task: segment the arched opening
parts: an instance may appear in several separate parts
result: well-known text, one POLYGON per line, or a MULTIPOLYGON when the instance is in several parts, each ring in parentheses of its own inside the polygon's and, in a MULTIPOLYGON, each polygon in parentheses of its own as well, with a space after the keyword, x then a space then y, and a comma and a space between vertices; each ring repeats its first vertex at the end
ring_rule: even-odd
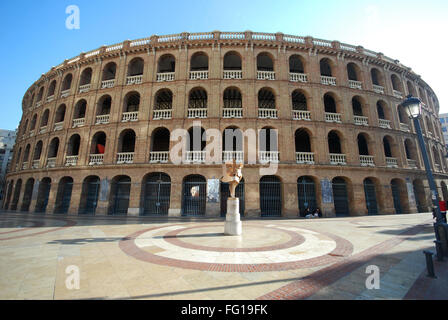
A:
POLYGON ((101 131, 102 132, 98 132, 93 136, 91 145, 90 150, 90 154, 94 154, 96 155, 103 154, 105 153, 106 143, 107 137, 105 133, 101 131))
POLYGON ((417 93, 413 84, 409 81, 407 81, 408 94, 413 95, 411 96, 417 97, 417 93))
POLYGON ((182 192, 183 197, 182 200, 182 216, 204 216, 206 208, 206 201, 207 193, 206 195, 207 184, 206 180, 203 176, 199 175, 190 175, 185 177, 183 181, 182 192))
POLYGON ((139 111, 140 98, 140 94, 138 92, 132 91, 134 92, 130 92, 125 96, 124 101, 124 107, 123 111, 124 113, 137 112, 139 111))
POLYGON ((270 127, 263 127, 259 132, 259 148, 260 152, 278 152, 278 130, 270 127))
POLYGON ((47 95, 48 99, 49 97, 53 97, 55 93, 56 88, 56 84, 57 84, 56 80, 53 80, 50 84, 49 89, 47 95))
POLYGON ((67 156, 78 156, 79 154, 81 138, 80 137, 78 134, 75 134, 70 137, 67 149, 67 156))
POLYGON ((38 192, 35 211, 37 213, 45 213, 48 204, 49 196, 51 188, 51 179, 47 177, 41 180, 39 184, 38 192))
MULTIPOLYGON (((225 217, 227 213, 227 201, 230 196, 230 188, 228 183, 220 182, 220 199, 221 217, 225 217)), ((245 201, 244 182, 244 178, 242 178, 240 182, 237 186, 235 190, 235 195, 239 200, 239 212, 241 216, 244 216, 245 206, 245 201)))
POLYGON ((372 68, 370 72, 371 74, 371 78, 373 85, 380 86, 384 87, 384 81, 381 73, 378 69, 374 68, 372 68))
POLYGON ((18 180, 17 180, 14 191, 14 194, 11 206, 11 210, 17 210, 17 208, 21 191, 22 184, 22 180, 20 179, 18 180))
POLYGON ((333 196, 335 211, 336 216, 350 216, 349 202, 348 185, 345 179, 341 177, 335 177, 332 181, 333 196))
POLYGON ((159 58, 158 63, 157 73, 171 73, 175 72, 175 60, 174 56, 169 54, 165 54, 159 58))
POLYGON ((359 155, 361 155, 368 156, 369 154, 368 141, 365 134, 361 133, 359 135, 358 133, 357 139, 359 155))
POLYGON ((33 156, 33 160, 35 161, 40 160, 43 147, 43 145, 42 141, 38 141, 35 147, 33 156))
POLYGON ((348 79, 354 81, 361 81, 361 73, 360 69, 356 64, 351 62, 347 64, 347 71, 348 79))
POLYGON ((410 123, 410 120, 401 104, 396 107, 398 108, 397 109, 399 120, 400 123, 407 124, 409 127, 410 123))
POLYGON ((352 98, 352 108, 354 116, 363 116, 363 105, 360 98, 356 96, 352 98))
POLYGON ((225 109, 243 108, 242 107, 242 97, 241 93, 239 89, 235 87, 226 88, 223 94, 223 105, 225 109))
POLYGON ((337 113, 337 105, 335 99, 332 94, 328 93, 327 92, 324 96, 324 109, 326 113, 337 113))
POLYGON ((82 86, 87 85, 91 83, 92 75, 92 70, 91 68, 87 68, 83 70, 80 77, 80 84, 78 85, 82 86))
POLYGON ((28 144, 25 149, 23 160, 24 168, 26 165, 24 164, 27 164, 29 160, 30 154, 30 148, 31 148, 30 144, 28 144))
POLYGON ((10 180, 8 184, 8 189, 6 195, 6 200, 5 200, 3 208, 8 211, 10 203, 14 186, 14 180, 10 180))
POLYGON ((310 136, 309 132, 305 129, 304 128, 300 128, 295 131, 295 150, 297 154, 298 152, 303 153, 303 152, 308 153, 312 152, 312 150, 310 136))
POLYGON ((390 118, 386 116, 385 110, 387 107, 384 101, 379 101, 376 103, 377 109, 377 111, 379 119, 387 120, 390 118))
POLYGON ((446 184, 443 180, 441 183, 441 188, 443 199, 444 201, 448 201, 448 189, 446 184))
POLYGON ((291 55, 289 59, 289 72, 292 73, 299 73, 304 74, 305 72, 304 65, 303 61, 304 61, 302 57, 298 55, 291 55))
POLYGON ((166 128, 162 127, 154 130, 151 137, 151 152, 165 152, 169 151, 170 141, 170 131, 166 128))
POLYGON ((73 74, 69 74, 67 75, 66 75, 64 79, 62 84, 62 88, 61 90, 63 91, 70 90, 73 76, 71 75, 73 74))
POLYGON ((59 214, 65 214, 68 212, 70 205, 72 193, 73 185, 73 179, 70 177, 65 177, 60 180, 58 187, 58 190, 55 204, 54 213, 59 214))
POLYGON ((190 91, 189 96, 188 108, 191 109, 206 109, 207 107, 207 92, 202 88, 195 88, 190 91))
POLYGON ((234 51, 230 51, 232 52, 227 52, 224 56, 223 66, 224 70, 233 71, 242 70, 242 63, 240 55, 234 51))
POLYGON ((61 123, 63 122, 65 118, 66 106, 67 105, 63 104, 59 106, 55 115, 55 123, 61 123))
POLYGON ((383 142, 384 154, 386 158, 396 158, 395 155, 395 149, 393 146, 393 141, 391 137, 390 136, 386 136, 383 138, 383 142))
POLYGON ((265 176, 261 177, 259 182, 260 194, 260 201, 261 217, 268 217, 281 216, 282 212, 282 187, 281 180, 276 176, 270 175, 272 176, 265 176))
POLYGON ((21 211, 28 212, 31 202, 34 185, 35 180, 33 178, 29 178, 31 179, 28 179, 25 185, 21 209, 21 211))
POLYGON ((258 108, 261 109, 276 109, 276 104, 274 92, 269 88, 263 88, 259 90, 258 95, 258 108))
POLYGON ((207 71, 208 69, 208 65, 209 61, 208 60, 208 56, 203 52, 196 52, 191 58, 190 67, 190 71, 207 71))
POLYGON ((59 139, 57 138, 53 138, 51 141, 48 151, 48 158, 56 158, 58 153, 59 145, 59 139))
POLYGON ((331 60, 327 58, 324 58, 320 60, 320 72, 321 76, 333 77, 332 76, 332 65, 331 60))
POLYGON ((393 90, 400 92, 400 93, 403 92, 401 80, 399 79, 397 75, 393 74, 391 75, 391 79, 393 90))
POLYGON ((139 58, 136 58, 132 59, 128 66, 128 77, 140 76, 143 75, 144 67, 144 63, 143 59, 139 58))
POLYGON ((305 217, 305 213, 308 208, 311 213, 318 207, 316 193, 317 195, 316 189, 315 178, 308 176, 302 176, 297 179, 298 202, 300 216, 305 217))
POLYGON ((135 150, 136 135, 134 131, 131 129, 127 129, 123 131, 122 131, 119 137, 118 144, 118 152, 121 153, 133 153, 135 150))
POLYGON ((408 201, 407 193, 407 189, 403 181, 399 179, 392 179, 390 183, 392 195, 395 211, 396 214, 401 214, 407 212, 408 212, 409 208, 407 201, 408 201))
POLYGON ((377 197, 376 187, 374 181, 370 178, 366 178, 363 183, 364 187, 365 198, 367 209, 369 215, 374 215, 378 214, 378 210, 377 197))
POLYGON ((43 114, 41 118, 41 120, 40 127, 42 128, 47 127, 49 118, 49 109, 46 109, 43 114))
POLYGON ((73 119, 84 119, 86 115, 86 113, 87 101, 84 99, 81 100, 76 103, 74 111, 73 119))
POLYGON ((270 72, 274 71, 274 65, 273 60, 269 54, 267 53, 260 53, 257 57, 257 71, 270 71, 270 72))
POLYGON ((112 62, 108 62, 110 63, 107 63, 103 70, 102 75, 102 81, 114 80, 116 76, 116 67, 117 69, 116 63, 112 62))
POLYGON ((142 196, 143 208, 142 215, 158 215, 167 216, 169 211, 170 203, 171 180, 168 174, 162 173, 152 173, 145 176, 142 183, 143 190, 142 191, 142 196))
POLYGON ((415 144, 408 138, 406 139, 405 140, 405 146, 406 158, 409 159, 417 161, 417 150, 415 144))
POLYGON ((205 150, 206 144, 206 142, 204 138, 205 133, 205 129, 201 127, 197 126, 193 126, 188 130, 187 141, 187 151, 201 151, 205 150))
POLYGON ((105 115, 109 115, 111 110, 112 99, 109 95, 105 95, 100 98, 97 104, 97 110, 96 115, 98 116, 105 115))
POLYGON ((339 135, 337 132, 332 130, 328 134, 328 143, 329 153, 332 154, 342 154, 342 147, 339 135))
POLYGON ((37 97, 36 102, 41 102, 43 97, 44 89, 44 87, 41 87, 38 93, 37 97))
POLYGON ((97 176, 89 176, 84 179, 82 187, 81 199, 79 209, 79 214, 87 214, 94 215, 97 207, 100 189, 100 178, 97 176))
POLYGON ((35 129, 37 121, 37 114, 35 114, 32 119, 30 126, 30 132, 33 132, 35 129))
POLYGON ((131 178, 127 176, 117 176, 112 179, 111 186, 110 196, 109 215, 127 215, 129 207, 130 194, 131 188, 131 178))
POLYGON ((170 110, 172 109, 173 99, 173 95, 170 89, 161 89, 156 93, 155 97, 154 110, 170 110))
POLYGON ((243 149, 244 151, 243 140, 243 134, 240 128, 233 126, 225 128, 222 139, 223 162, 229 161, 233 161, 234 158, 237 163, 244 163, 244 156, 243 149))
POLYGON ((303 91, 297 89, 292 92, 292 109, 295 110, 307 111, 308 110, 307 105, 307 100, 305 95, 303 92, 303 91))
POLYGON ((424 186, 422 180, 416 178, 413 182, 413 189, 415 197, 416 202, 416 206, 419 213, 426 212, 430 211, 430 210, 427 204, 426 194, 424 186))

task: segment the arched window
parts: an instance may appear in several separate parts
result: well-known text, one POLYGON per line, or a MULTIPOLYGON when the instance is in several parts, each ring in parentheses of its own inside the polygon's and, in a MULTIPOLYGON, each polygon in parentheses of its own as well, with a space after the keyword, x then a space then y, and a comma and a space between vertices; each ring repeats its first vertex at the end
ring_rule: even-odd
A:
POLYGON ((155 97, 154 110, 170 110, 172 109, 173 99, 173 95, 171 90, 167 89, 161 89, 156 93, 155 97))
POLYGON ((49 89, 47 94, 47 98, 53 97, 55 93, 56 85, 57 84, 56 80, 53 80, 50 84, 49 89))
POLYGON ((101 131, 102 132, 98 132, 93 136, 91 145, 90 150, 90 154, 96 154, 94 155, 104 154, 105 152, 106 146, 106 142, 107 138, 105 133, 101 131))
POLYGON ((363 116, 363 109, 361 101, 362 100, 358 97, 353 97, 352 100, 352 107, 354 116, 363 116))
POLYGON ((393 74, 391 75, 391 79, 393 90, 397 91, 401 93, 403 92, 401 81, 398 77, 397 75, 393 74))
POLYGON ((41 126, 41 128, 46 127, 47 127, 49 118, 49 109, 46 109, 43 114, 41 120, 40 128, 41 126))
POLYGON ((103 70, 102 75, 102 88, 104 88, 113 87, 114 83, 113 79, 114 80, 116 76, 116 67, 117 69, 116 63, 112 62, 108 62, 110 63, 107 63, 103 70))
POLYGON ((358 134, 357 139, 359 155, 369 155, 369 151, 367 139, 365 135, 365 134, 360 133, 362 134, 358 134))
POLYGON ((195 88, 190 91, 189 96, 188 108, 191 109, 203 109, 207 108, 207 92, 202 88, 195 88))
POLYGON ((274 92, 269 88, 263 88, 259 90, 258 95, 258 108, 261 109, 276 109, 276 104, 274 92))
POLYGON ((85 99, 81 99, 83 100, 78 101, 76 105, 75 106, 74 112, 73 119, 84 119, 86 114, 86 111, 87 103, 85 99))
POLYGON ((190 71, 207 71, 209 67, 208 64, 208 57, 205 53, 201 52, 196 52, 191 58, 190 67, 190 71))
POLYGON ((328 93, 327 92, 324 96, 324 104, 325 112, 328 113, 337 113, 337 105, 335 100, 332 94, 328 93))
POLYGON ((38 93, 37 97, 36 102, 41 102, 43 97, 44 89, 44 87, 41 87, 38 93))
POLYGON ((347 64, 347 71, 348 79, 354 81, 361 81, 361 72, 359 68, 356 64, 351 62, 347 64))
POLYGON ((42 151, 43 145, 42 141, 39 141, 36 145, 34 151, 33 160, 40 160, 42 151))
POLYGON ((131 112, 135 112, 139 111, 140 98, 140 94, 137 92, 134 91, 127 94, 124 99, 124 108, 123 112, 126 113, 131 112))
POLYGON ((327 58, 324 58, 320 60, 320 72, 321 76, 333 77, 332 76, 332 71, 331 60, 327 58))
POLYGON ((292 73, 301 73, 301 74, 305 73, 303 58, 298 55, 291 55, 289 59, 289 72, 292 73))
POLYGON ((56 158, 58 153, 59 145, 59 139, 57 138, 53 138, 51 141, 51 142, 48 149, 48 158, 56 158))
POLYGON ((374 68, 372 68, 370 72, 371 74, 371 78, 373 85, 380 86, 384 87, 384 83, 383 78, 381 73, 378 69, 374 68))
POLYGON ((79 154, 81 138, 80 137, 78 134, 75 134, 70 137, 67 149, 67 156, 78 156, 79 154))
POLYGON ((82 71, 80 79, 80 86, 84 86, 89 84, 91 83, 92 75, 92 70, 91 68, 87 68, 82 71))
POLYGON ((304 111, 308 110, 307 105, 307 100, 305 95, 302 91, 297 89, 293 91, 291 96, 292 100, 292 109, 295 110, 300 110, 304 111))
POLYGON ((111 110, 111 107, 112 99, 109 95, 105 95, 99 99, 97 106, 97 110, 96 115, 109 115, 111 110))
POLYGON ((59 106, 55 115, 55 123, 59 123, 63 122, 65 118, 66 106, 67 105, 63 104, 59 106))
POLYGON ((270 72, 274 71, 274 65, 273 60, 269 54, 267 53, 260 53, 257 57, 257 71, 270 71, 270 72))
POLYGON ((238 70, 242 70, 242 63, 240 55, 234 51, 230 51, 232 52, 227 52, 224 56, 224 60, 223 64, 224 70, 231 70, 235 71, 238 70))
POLYGON ((124 153, 133 152, 135 151, 135 147, 136 137, 135 133, 132 129, 128 129, 123 131, 120 135, 119 139, 118 150, 119 153, 124 153))
POLYGON ((332 154, 342 154, 342 148, 340 138, 337 132, 335 131, 330 131, 328 134, 328 143, 329 153, 332 154))
POLYGON ((143 75, 144 67, 144 62, 142 58, 135 58, 133 59, 132 59, 128 66, 128 77, 131 77, 143 75))
POLYGON ((63 81, 62 86, 62 91, 65 91, 70 90, 73 76, 71 75, 73 74, 70 74, 66 75, 63 81))
POLYGON ((154 130, 151 137, 151 152, 165 152, 169 151, 170 143, 170 132, 167 128, 161 127, 154 130))
POLYGON ((237 108, 242 108, 242 97, 241 93, 239 89, 235 87, 230 87, 225 90, 223 94, 223 104, 224 108, 232 108, 230 109, 237 108))
POLYGON ((129 207, 130 194, 131 190, 131 177, 122 175, 124 176, 117 176, 112 179, 111 186, 110 197, 109 210, 108 215, 127 215, 129 207))
POLYGON ((171 73, 175 72, 175 60, 174 56, 169 54, 165 54, 159 58, 158 63, 157 73, 171 73))
POLYGON ((33 132, 36 127, 37 119, 37 114, 35 114, 32 119, 30 127, 30 131, 33 132))

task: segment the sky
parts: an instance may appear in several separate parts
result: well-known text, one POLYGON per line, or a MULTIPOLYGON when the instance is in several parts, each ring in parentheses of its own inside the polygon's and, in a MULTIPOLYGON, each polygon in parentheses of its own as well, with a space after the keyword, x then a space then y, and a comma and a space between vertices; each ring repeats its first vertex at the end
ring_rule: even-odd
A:
POLYGON ((21 103, 26 90, 44 73, 65 60, 105 45, 157 35, 165 35, 183 32, 234 31, 276 32, 338 41, 354 45, 359 45, 398 60, 418 74, 430 85, 439 99, 440 113, 448 112, 448 91, 446 87, 448 64, 444 59, 447 54, 448 0, 405 1, 397 0, 378 1, 362 0, 309 0, 247 0, 189 0, 181 1, 127 0, 41 0, 37 1, 1 0, 0 5, 0 39, 3 44, 0 53, 0 94, 2 98, 0 105, 0 129, 17 129, 22 114, 21 103), (66 7, 76 5, 80 11, 80 29, 66 29, 66 7))

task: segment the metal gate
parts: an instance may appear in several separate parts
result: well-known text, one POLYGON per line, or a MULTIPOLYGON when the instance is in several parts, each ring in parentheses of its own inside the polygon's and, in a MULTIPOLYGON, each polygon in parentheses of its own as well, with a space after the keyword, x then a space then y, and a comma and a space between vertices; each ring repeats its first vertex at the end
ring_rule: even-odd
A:
POLYGON ((25 188, 22 203, 21 211, 25 211, 25 212, 29 211, 29 209, 31 202, 32 195, 34 184, 34 179, 29 179, 31 180, 28 180, 25 186, 25 188))
POLYGON ((170 194, 171 186, 170 177, 165 174, 162 173, 158 174, 152 174, 146 179, 144 195, 143 215, 168 215, 168 212, 170 204, 170 194))
POLYGON ((317 208, 316 194, 315 189, 315 184, 313 180, 309 177, 299 177, 298 182, 297 180, 298 199, 299 211, 302 215, 308 207, 312 211, 317 208))
POLYGON ((415 197, 416 205, 417 209, 419 213, 425 212, 424 208, 420 200, 420 194, 418 192, 417 187, 415 183, 413 183, 413 189, 415 197))
POLYGON ((86 201, 84 210, 79 213, 88 214, 95 214, 98 202, 99 193, 100 187, 100 180, 98 179, 93 179, 87 182, 87 184, 86 201))
POLYGON ((127 215, 129 206, 130 194, 131 182, 130 178, 122 178, 114 183, 114 202, 113 209, 111 215, 127 215))
POLYGON ((281 216, 282 209, 281 190, 281 183, 279 179, 275 176, 265 176, 260 179, 260 203, 261 215, 262 217, 275 216, 281 216))
MULTIPOLYGON (((228 183, 224 183, 222 181, 220 184, 220 193, 221 211, 221 215, 222 217, 226 216, 227 210, 227 200, 230 196, 230 188, 228 183)), ((239 202, 240 216, 244 216, 245 207, 244 190, 244 177, 239 184, 237 186, 235 190, 235 197, 239 198, 239 202)))
POLYGON ((399 185, 395 184, 396 183, 391 183, 391 188, 394 205, 395 210, 396 214, 400 214, 402 213, 402 209, 400 197, 399 185))
POLYGON ((184 179, 182 191, 183 196, 182 207, 182 216, 201 216, 205 215, 206 207, 206 199, 207 195, 206 192, 207 184, 205 178, 201 176, 197 175, 192 175, 194 176, 189 176, 184 179))
POLYGON ((16 183, 16 185, 14 191, 14 195, 13 200, 11 206, 11 210, 17 210, 18 203, 20 195, 21 190, 22 180, 18 180, 16 183))
POLYGON ((73 186, 73 181, 63 181, 61 186, 60 193, 58 197, 59 200, 56 207, 55 212, 56 213, 63 214, 67 213, 70 206, 72 190, 73 186))
POLYGON ((364 182, 364 188, 366 203, 367 208, 368 212, 369 215, 373 215, 378 214, 378 208, 376 194, 375 184, 369 179, 365 179, 364 182))
POLYGON ((38 198, 36 203, 36 207, 35 212, 37 213, 41 213, 45 212, 48 204, 50 190, 51 188, 51 182, 44 180, 42 180, 39 185, 38 198))
POLYGON ((334 204, 336 216, 345 216, 349 215, 349 204, 347 186, 346 182, 342 179, 333 179, 332 186, 333 192, 334 204))

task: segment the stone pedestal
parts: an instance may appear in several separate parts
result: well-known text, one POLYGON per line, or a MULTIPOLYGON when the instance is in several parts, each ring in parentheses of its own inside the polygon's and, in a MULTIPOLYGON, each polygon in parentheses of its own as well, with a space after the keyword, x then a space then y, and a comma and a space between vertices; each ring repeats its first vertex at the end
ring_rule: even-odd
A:
POLYGON ((225 229, 224 231, 225 235, 241 235, 242 233, 242 223, 240 219, 239 206, 239 199, 237 198, 228 198, 227 203, 227 211, 225 225, 225 229))

